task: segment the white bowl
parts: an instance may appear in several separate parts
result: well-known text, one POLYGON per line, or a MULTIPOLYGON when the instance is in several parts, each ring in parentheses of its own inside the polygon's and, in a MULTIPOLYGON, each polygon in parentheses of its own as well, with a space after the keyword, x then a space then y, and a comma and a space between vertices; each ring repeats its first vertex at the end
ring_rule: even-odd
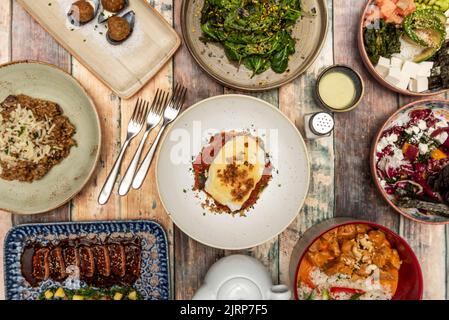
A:
POLYGON ((263 100, 243 95, 223 95, 213 97, 199 102, 182 113, 172 125, 162 141, 156 169, 157 186, 162 203, 175 224, 190 237, 209 246, 224 249, 237 250, 257 246, 280 234, 295 218, 303 205, 308 189, 310 176, 308 155, 303 138, 293 123, 276 108, 263 100), (261 194, 256 204, 247 212, 246 217, 235 216, 210 212, 201 205, 205 198, 204 194, 193 191, 194 177, 192 170, 192 160, 196 157, 212 135, 219 132, 232 130, 243 131, 248 130, 264 140, 266 150, 271 156, 271 160, 274 166, 273 177, 268 186, 261 194))

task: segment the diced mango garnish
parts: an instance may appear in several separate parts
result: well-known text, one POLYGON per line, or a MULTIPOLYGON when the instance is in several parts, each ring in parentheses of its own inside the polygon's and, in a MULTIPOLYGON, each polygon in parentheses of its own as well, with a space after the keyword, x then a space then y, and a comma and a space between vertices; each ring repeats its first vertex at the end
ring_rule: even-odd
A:
POLYGON ((116 292, 113 297, 113 300, 122 300, 123 296, 123 294, 118 292, 116 292))
POLYGON ((435 149, 431 151, 431 158, 435 160, 439 160, 447 158, 447 156, 444 152, 439 149, 435 149))
POLYGON ((47 290, 44 294, 45 299, 47 300, 51 300, 53 298, 54 294, 51 290, 47 290))
POLYGON ((55 298, 63 298, 65 297, 65 293, 63 288, 61 287, 57 289, 54 295, 55 298))
POLYGON ((80 295, 73 295, 72 300, 84 300, 84 296, 80 295))
POLYGON ((137 300, 137 292, 135 291, 131 291, 128 295, 128 299, 131 300, 137 300))

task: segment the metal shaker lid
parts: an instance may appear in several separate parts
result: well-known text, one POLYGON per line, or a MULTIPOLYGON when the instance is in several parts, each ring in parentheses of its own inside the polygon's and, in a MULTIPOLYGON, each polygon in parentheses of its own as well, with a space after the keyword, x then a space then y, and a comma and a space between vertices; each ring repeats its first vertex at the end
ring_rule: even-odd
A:
POLYGON ((330 114, 326 112, 319 112, 315 114, 310 118, 309 122, 309 126, 312 132, 317 135, 326 135, 333 131, 334 127, 334 120, 331 114, 330 114))

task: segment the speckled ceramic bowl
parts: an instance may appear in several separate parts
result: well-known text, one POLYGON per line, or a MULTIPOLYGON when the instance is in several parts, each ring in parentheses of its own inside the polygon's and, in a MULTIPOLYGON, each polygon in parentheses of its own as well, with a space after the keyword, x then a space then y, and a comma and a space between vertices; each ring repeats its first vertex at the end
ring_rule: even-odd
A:
POLYGON ((357 35, 358 48, 362 59, 366 67, 372 76, 382 85, 388 89, 404 95, 420 97, 426 97, 441 94, 448 91, 448 89, 427 91, 425 92, 419 93, 401 89, 387 82, 375 69, 375 67, 370 60, 368 56, 364 45, 363 34, 363 26, 365 21, 365 17, 370 5, 375 2, 372 0, 368 0, 363 10, 360 20, 358 28, 358 37, 357 35))
POLYGON ((70 75, 57 67, 44 63, 28 61, 20 61, 6 64, 0 66, 0 101, 2 101, 9 95, 25 94, 30 96, 55 102, 59 104, 64 113, 76 127, 76 133, 74 137, 78 145, 72 148, 69 156, 53 168, 43 179, 29 183, 14 181, 8 181, 0 179, 0 209, 20 214, 33 214, 45 212, 56 208, 67 202, 81 191, 93 173, 99 158, 101 141, 101 130, 98 116, 93 102, 81 85, 70 75))
POLYGON ((379 130, 373 142, 370 155, 370 166, 373 179, 376 186, 381 195, 394 210, 406 217, 415 221, 427 224, 449 224, 449 218, 435 215, 424 215, 419 213, 417 209, 413 208, 402 208, 396 205, 392 196, 387 194, 387 193, 380 183, 379 175, 376 169, 376 149, 381 137, 382 133, 389 128, 395 125, 404 113, 408 113, 413 110, 423 108, 423 106, 432 108, 433 110, 438 109, 438 115, 448 121, 449 121, 449 100, 433 99, 426 100, 416 101, 406 105, 401 108, 393 114, 390 117, 379 130))
POLYGON ((292 34, 296 41, 296 52, 290 56, 288 70, 280 74, 270 69, 261 74, 252 76, 252 72, 243 66, 228 60, 221 44, 213 43, 206 44, 200 40, 202 35, 200 19, 204 0, 183 0, 181 14, 181 24, 184 43, 197 63, 206 73, 225 86, 239 90, 250 91, 261 91, 279 87, 293 80, 305 72, 317 58, 325 42, 328 28, 328 14, 326 0, 302 0, 301 3, 304 14, 294 26, 292 34))

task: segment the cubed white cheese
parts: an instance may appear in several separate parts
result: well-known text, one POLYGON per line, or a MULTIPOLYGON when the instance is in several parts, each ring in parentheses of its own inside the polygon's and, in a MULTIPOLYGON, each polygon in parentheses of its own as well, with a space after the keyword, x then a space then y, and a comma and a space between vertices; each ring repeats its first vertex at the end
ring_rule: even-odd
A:
POLYGON ((390 67, 390 59, 384 57, 380 57, 377 65, 384 66, 388 68, 390 67))
POLYGON ((401 70, 403 74, 407 75, 410 79, 411 78, 415 79, 417 76, 419 69, 420 71, 420 66, 416 63, 409 61, 405 61, 403 65, 401 70))
POLYGON ((417 77, 428 77, 431 75, 431 71, 433 67, 434 63, 435 62, 426 61, 419 63, 419 69, 417 73, 417 77))
POLYGON ((417 77, 416 82, 417 80, 417 92, 419 92, 420 93, 428 90, 429 86, 428 78, 426 77, 417 77))
POLYGON ((400 81, 397 85, 397 87, 403 90, 406 90, 409 84, 410 80, 410 78, 406 75, 401 73, 401 77, 400 81))
POLYGON ((388 75, 389 71, 390 68, 379 64, 377 65, 376 65, 375 69, 379 75, 383 77, 384 78, 388 75))
POLYGON ((409 91, 416 92, 417 92, 417 80, 415 79, 411 79, 408 87, 409 91))
POLYGON ((411 79, 409 86, 409 90, 415 92, 420 93, 428 90, 429 85, 427 77, 422 77, 420 76, 416 78, 418 79, 411 79))
POLYGON ((402 79, 403 79, 403 76, 400 69, 401 68, 393 67, 389 69, 389 73, 388 74, 385 78, 386 81, 396 86, 400 84, 402 79))
POLYGON ((401 68, 403 64, 403 60, 399 58, 395 57, 392 57, 390 61, 390 64, 392 68, 396 67, 401 68))

